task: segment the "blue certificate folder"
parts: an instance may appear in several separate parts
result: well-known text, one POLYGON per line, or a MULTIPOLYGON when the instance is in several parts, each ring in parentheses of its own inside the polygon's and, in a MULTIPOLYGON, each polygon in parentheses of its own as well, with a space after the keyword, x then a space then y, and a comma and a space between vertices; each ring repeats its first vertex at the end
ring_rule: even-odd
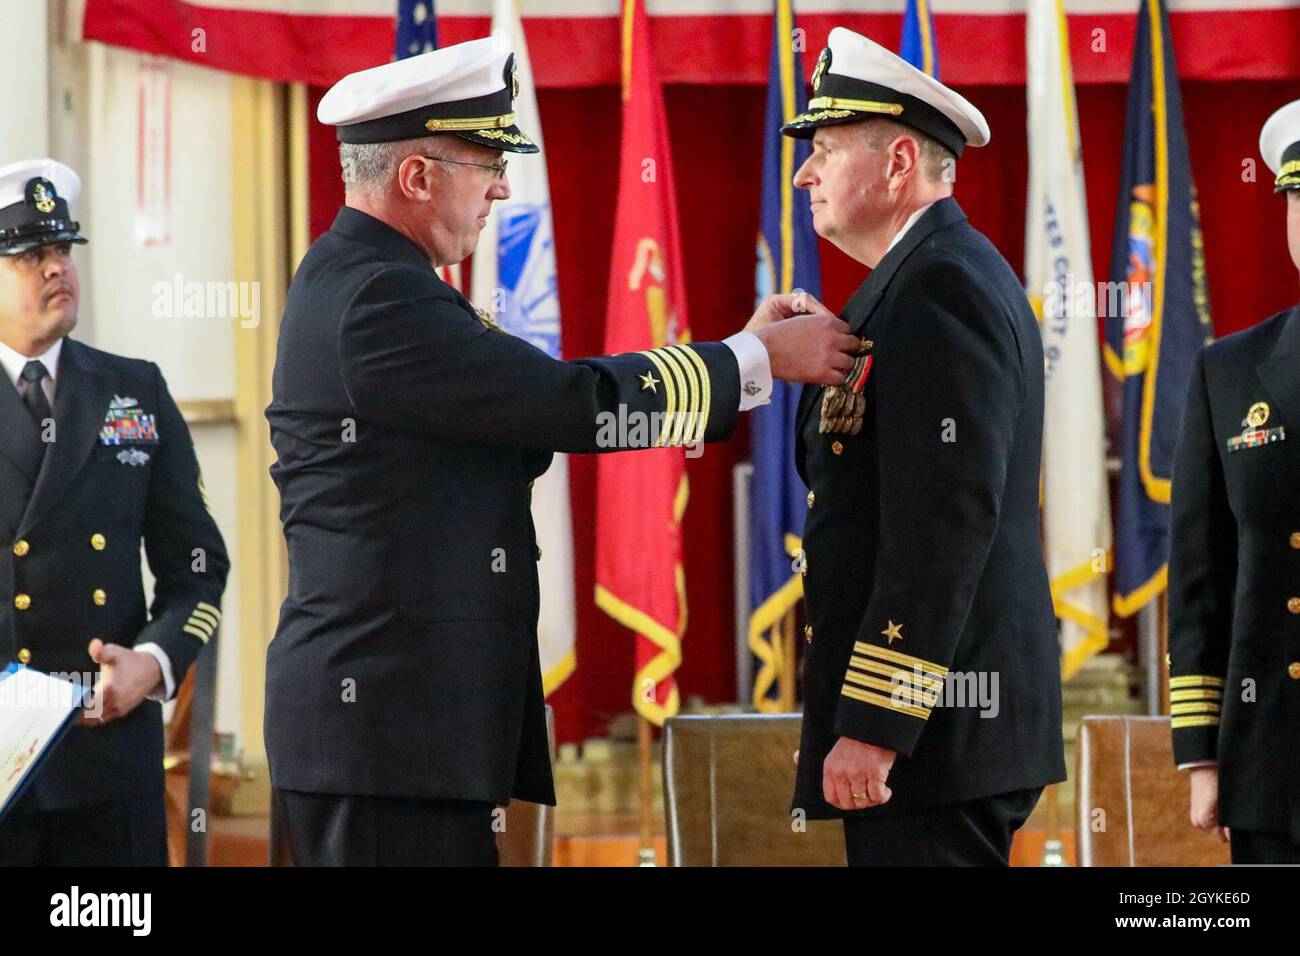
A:
POLYGON ((43 765, 76 721, 92 688, 77 684, 13 663, 0 672, 0 822, 17 803, 23 793, 40 772, 43 765))

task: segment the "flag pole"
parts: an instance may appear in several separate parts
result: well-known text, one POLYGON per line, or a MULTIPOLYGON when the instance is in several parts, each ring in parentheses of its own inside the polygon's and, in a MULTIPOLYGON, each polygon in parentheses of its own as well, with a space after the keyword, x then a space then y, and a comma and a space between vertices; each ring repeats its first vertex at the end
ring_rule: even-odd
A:
POLYGON ((653 745, 651 722, 644 717, 638 716, 639 740, 639 775, 638 798, 640 822, 640 837, 638 853, 638 867, 653 867, 657 865, 655 849, 653 843, 653 761, 652 757, 653 745))

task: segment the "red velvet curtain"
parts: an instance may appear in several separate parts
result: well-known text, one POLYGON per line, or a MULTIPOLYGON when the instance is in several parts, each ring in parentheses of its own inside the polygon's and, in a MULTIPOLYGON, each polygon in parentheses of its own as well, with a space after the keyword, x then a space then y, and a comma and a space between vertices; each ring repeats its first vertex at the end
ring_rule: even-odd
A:
MULTIPOLYGON (((1258 130, 1273 108, 1300 96, 1300 81, 1187 81, 1182 86, 1194 176, 1200 195, 1211 303, 1218 335, 1238 330, 1297 302, 1296 272, 1286 251, 1284 199, 1274 194, 1257 150, 1258 130)), ((669 86, 666 97, 674 149, 692 331, 696 340, 719 339, 741 328, 752 310, 764 90, 754 85, 669 86)), ((620 125, 617 89, 542 89, 539 94, 553 202, 565 357, 599 354, 602 344, 620 125)), ((709 446, 702 457, 688 462, 691 496, 684 527, 689 619, 679 680, 684 699, 697 695, 712 703, 735 699, 731 470, 747 453, 747 425, 743 419, 732 442, 709 446)), ((611 716, 630 710, 633 637, 593 605, 595 459, 576 455, 571 464, 577 615, 577 672, 551 697, 562 742, 601 734, 611 716)), ((1023 86, 963 87, 963 92, 985 112, 994 134, 988 148, 968 150, 958 166, 957 197, 975 226, 985 232, 1017 270, 1022 267, 1027 166, 1026 107, 1023 86)), ((1126 88, 1118 84, 1094 84, 1078 88, 1094 265, 1098 279, 1106 279, 1116 209, 1126 88)), ((313 122, 311 144, 312 236, 327 228, 342 197, 333 132, 313 122)), ((866 275, 864 268, 823 243, 824 300, 837 310, 866 275)))

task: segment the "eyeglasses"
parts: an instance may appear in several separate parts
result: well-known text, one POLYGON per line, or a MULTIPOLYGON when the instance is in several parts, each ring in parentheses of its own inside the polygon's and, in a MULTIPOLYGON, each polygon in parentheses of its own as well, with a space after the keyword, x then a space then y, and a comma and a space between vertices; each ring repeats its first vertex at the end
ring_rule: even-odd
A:
POLYGON ((486 169, 493 171, 497 180, 504 180, 508 165, 508 161, 504 160, 499 164, 486 164, 452 160, 438 157, 424 155, 422 158, 435 161, 459 165, 471 166, 486 169))

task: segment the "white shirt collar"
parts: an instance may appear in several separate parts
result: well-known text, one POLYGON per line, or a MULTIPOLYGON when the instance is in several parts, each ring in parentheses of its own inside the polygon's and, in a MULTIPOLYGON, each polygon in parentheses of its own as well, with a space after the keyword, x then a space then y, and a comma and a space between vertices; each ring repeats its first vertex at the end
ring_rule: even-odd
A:
POLYGON ((52 382, 57 382, 59 360, 63 341, 62 337, 48 350, 40 356, 30 357, 22 354, 1 342, 0 343, 0 363, 10 383, 17 387, 22 370, 29 361, 38 360, 44 364, 52 382))
POLYGON ((887 248, 886 253, 895 246, 918 220, 934 203, 931 202, 915 210, 901 228, 895 235, 887 248))

